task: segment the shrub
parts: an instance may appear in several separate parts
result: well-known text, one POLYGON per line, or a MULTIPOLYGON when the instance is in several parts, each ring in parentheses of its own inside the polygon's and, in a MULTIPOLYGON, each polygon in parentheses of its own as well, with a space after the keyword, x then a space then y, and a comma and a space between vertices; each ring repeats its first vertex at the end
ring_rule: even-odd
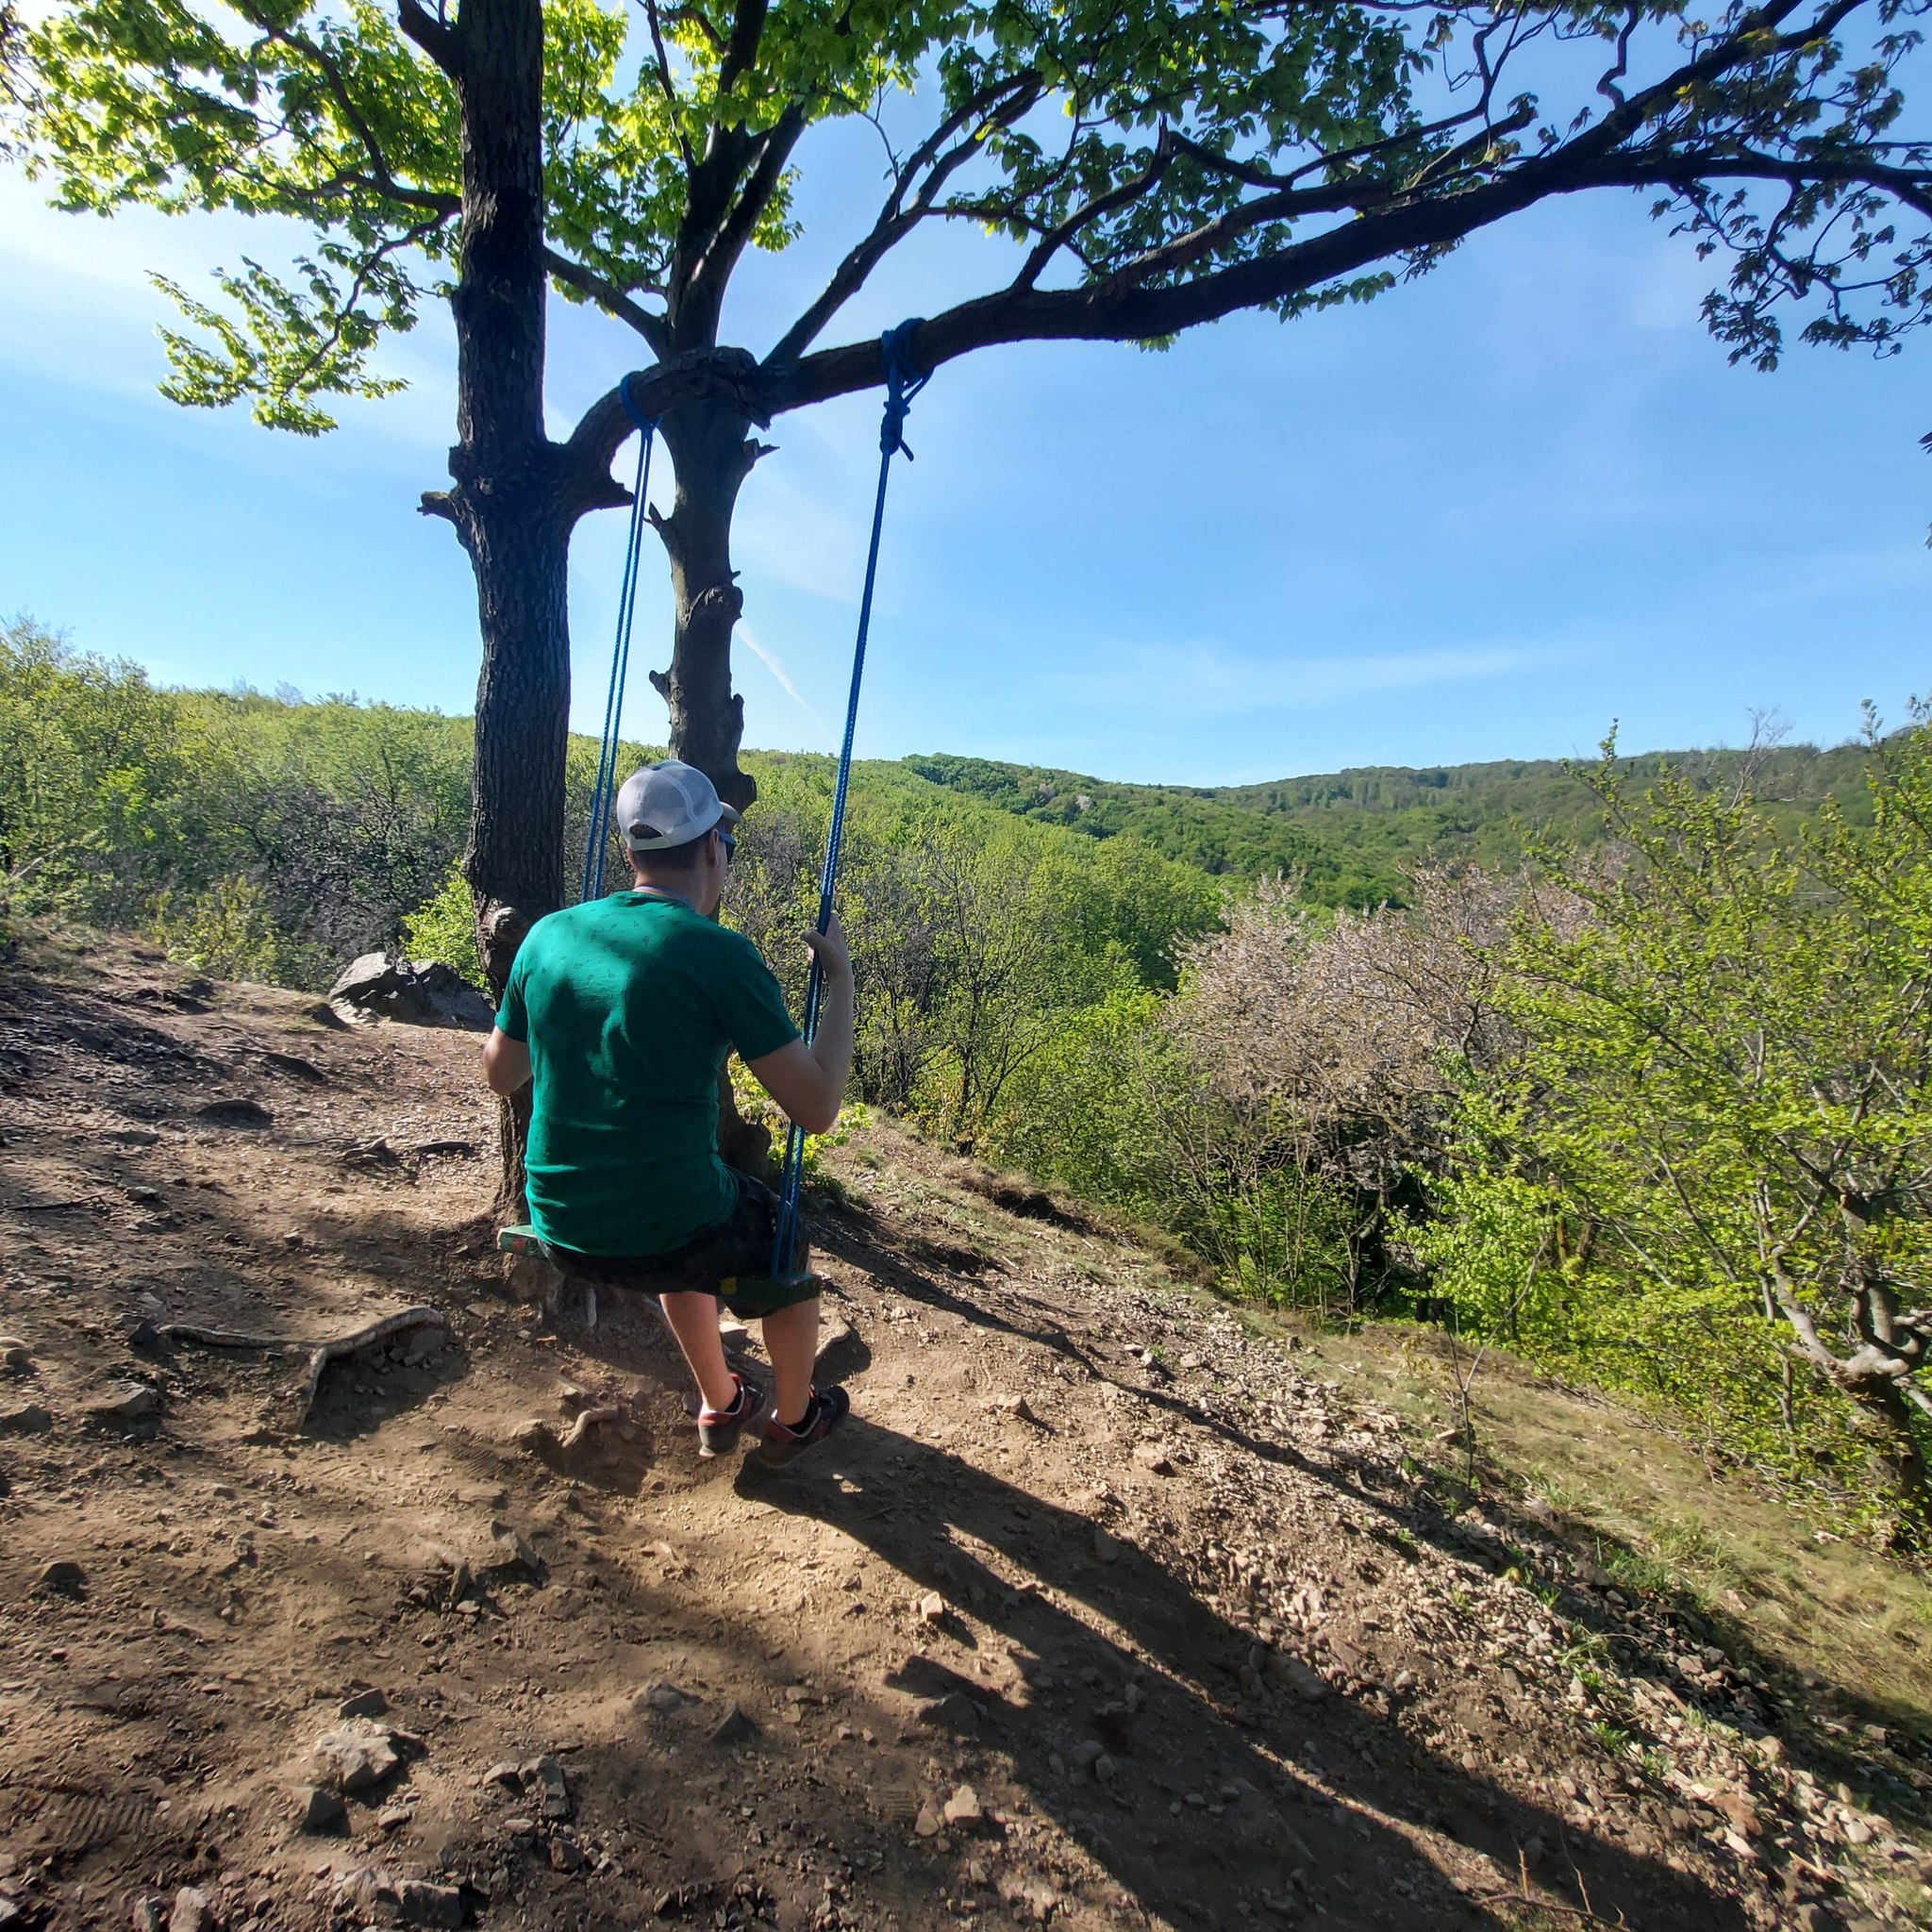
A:
POLYGON ((402 920, 402 948, 411 959, 438 959, 450 966, 474 986, 486 992, 490 991, 476 935, 473 896, 459 864, 453 864, 436 891, 402 920))

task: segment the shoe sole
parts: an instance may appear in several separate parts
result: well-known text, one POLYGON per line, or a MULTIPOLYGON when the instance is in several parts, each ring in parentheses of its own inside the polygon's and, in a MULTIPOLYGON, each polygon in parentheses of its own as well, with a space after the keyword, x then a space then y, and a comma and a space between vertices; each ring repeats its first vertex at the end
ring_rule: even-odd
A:
POLYGON ((787 1466, 803 1455, 820 1446, 838 1431, 851 1412, 848 1401, 826 1429, 803 1441, 776 1442, 768 1434, 761 1440, 755 1457, 765 1468, 776 1469, 787 1466))

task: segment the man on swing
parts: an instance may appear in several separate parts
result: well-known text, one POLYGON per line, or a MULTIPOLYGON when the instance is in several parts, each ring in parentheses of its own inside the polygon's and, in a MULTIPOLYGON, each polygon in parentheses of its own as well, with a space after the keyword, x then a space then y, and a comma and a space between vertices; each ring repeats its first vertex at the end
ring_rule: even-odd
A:
POLYGON ((760 1461, 782 1465, 830 1434, 850 1411, 844 1390, 812 1385, 819 1320, 818 1286, 800 1241, 789 1274, 772 1276, 778 1199, 759 1182, 724 1165, 717 1150, 718 1078, 733 1049, 784 1112, 808 1133, 828 1131, 841 1103, 853 1050, 853 974, 840 924, 806 934, 824 976, 817 1037, 808 1046, 788 1015, 778 983, 750 940, 717 924, 740 818, 697 769, 670 758, 637 771, 617 792, 613 821, 630 854, 636 889, 581 904, 538 921, 519 950, 482 1059, 489 1087, 505 1097, 535 1080, 525 1167, 531 1222, 546 1254, 569 1277, 655 1293, 698 1385, 700 1455, 717 1456, 763 1421, 760 1461), (721 1297, 740 1317, 760 1320, 776 1391, 768 1421, 764 1390, 727 1368, 717 1318, 721 1297))

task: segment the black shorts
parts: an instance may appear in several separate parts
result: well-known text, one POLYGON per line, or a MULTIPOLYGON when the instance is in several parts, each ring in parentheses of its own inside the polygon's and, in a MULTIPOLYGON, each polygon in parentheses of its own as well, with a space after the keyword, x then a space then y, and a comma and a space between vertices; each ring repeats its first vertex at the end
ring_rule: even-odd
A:
POLYGON ((794 1240, 791 1269, 782 1280, 772 1277, 771 1269, 779 1206, 778 1197, 761 1182, 736 1170, 727 1170, 736 1188, 736 1203, 724 1220, 675 1249, 653 1256, 625 1257, 595 1256, 542 1243, 543 1254, 569 1278, 597 1287, 625 1289, 654 1294, 690 1291, 716 1294, 740 1318, 753 1319, 816 1297, 820 1284, 809 1272, 809 1257, 802 1219, 794 1240))

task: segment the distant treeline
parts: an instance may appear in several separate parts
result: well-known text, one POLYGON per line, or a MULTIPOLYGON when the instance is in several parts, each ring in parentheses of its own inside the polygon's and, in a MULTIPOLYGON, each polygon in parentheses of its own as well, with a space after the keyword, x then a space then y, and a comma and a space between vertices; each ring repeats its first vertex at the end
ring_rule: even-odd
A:
MULTIPOLYGON (((1217 875, 1251 878, 1286 871, 1304 877, 1303 897, 1319 905, 1358 908, 1407 903, 1412 867, 1430 860, 1473 860, 1487 866, 1515 866, 1541 840, 1590 843, 1603 837, 1602 803, 1575 765, 1557 760, 1501 761, 1424 769, 1365 768, 1238 787, 1187 788, 1118 783, 1058 770, 931 754, 904 761, 924 777, 1034 821, 1062 824, 1094 839, 1132 833, 1164 854, 1217 875)), ((1663 753, 1619 759, 1619 771, 1639 777, 1666 766, 1701 791, 1734 789, 1745 773, 1767 824, 1787 835, 1832 796, 1857 815, 1867 810, 1862 775, 1870 753, 1860 742, 1823 750, 1807 745, 1663 753)))

